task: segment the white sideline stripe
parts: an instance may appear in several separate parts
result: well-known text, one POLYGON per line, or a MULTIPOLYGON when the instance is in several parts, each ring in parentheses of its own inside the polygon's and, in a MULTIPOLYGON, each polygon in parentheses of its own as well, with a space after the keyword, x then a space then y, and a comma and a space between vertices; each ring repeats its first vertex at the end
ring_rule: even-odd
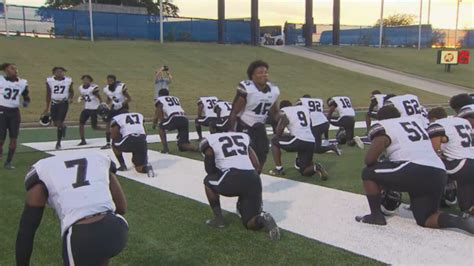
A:
MULTIPOLYGON (((88 145, 80 146, 76 146, 81 140, 64 140, 61 142, 62 150, 74 149, 78 149, 95 148, 105 145, 105 134, 104 137, 96 138, 86 139, 88 145)), ((22 143, 26 146, 35 145, 36 149, 43 151, 53 150, 55 149, 56 141, 50 141, 48 142, 22 143)), ((155 134, 156 135, 147 135, 147 143, 161 143, 159 135, 155 134)), ((167 136, 168 142, 172 142, 176 141, 177 133, 168 133, 167 136)), ((196 132, 190 132, 189 135, 190 140, 197 140, 198 136, 196 132)), ((356 122, 356 128, 365 128, 365 122, 356 122)), ((209 136, 209 131, 202 131, 203 137, 209 136)), ((267 134, 273 134, 272 128, 267 128, 267 134)), ((338 128, 331 125, 330 130, 338 130, 338 128)))
MULTIPOLYGON (((417 226, 410 212, 401 207, 398 216, 389 218, 388 226, 379 226, 356 223, 353 217, 370 212, 365 196, 319 186, 261 174, 263 189, 264 209, 272 214, 281 228, 315 240, 390 264, 442 264, 471 265, 474 260, 474 237, 463 233, 447 230, 428 229, 417 226)), ((149 161, 157 173, 157 177, 149 178, 132 170, 118 173, 123 177, 207 204, 208 205, 203 186, 203 180, 206 174, 202 162, 168 154, 164 154, 154 151, 149 151, 149 161)), ((223 210, 235 212, 236 198, 221 197, 223 210)), ((70 154, 76 151, 70 150, 48 152, 54 155, 70 154)), ((45 145, 41 143, 31 143, 29 147, 42 150, 45 145)), ((115 158, 111 150, 92 149, 115 158)), ((131 156, 127 153, 125 157, 127 164, 131 166, 131 156)), ((359 173, 354 173, 354 178, 359 179, 359 173)), ((131 224, 131 230, 139 225, 131 224)), ((212 213, 209 208, 208 214, 210 218, 212 213)), ((281 241, 285 241, 284 234, 281 241)))

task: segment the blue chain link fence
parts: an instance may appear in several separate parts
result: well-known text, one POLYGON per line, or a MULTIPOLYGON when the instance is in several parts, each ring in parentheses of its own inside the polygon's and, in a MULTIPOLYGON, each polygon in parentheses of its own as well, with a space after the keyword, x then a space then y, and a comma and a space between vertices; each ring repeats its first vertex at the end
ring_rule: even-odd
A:
MULTIPOLYGON (((83 39, 87 39, 90 35, 89 12, 80 10, 68 10, 40 7, 41 8, 9 5, 8 9, 9 21, 8 19, 10 33, 21 35, 31 35, 83 39)), ((140 14, 132 14, 101 12, 93 12, 94 37, 101 39, 137 39, 160 40, 159 16, 140 14)), ((194 18, 180 18, 164 17, 164 40, 170 41, 217 42, 217 20, 194 18)), ((225 21, 225 39, 227 43, 250 43, 250 21, 243 19, 225 21)), ((3 19, 0 19, 0 31, 5 31, 3 19)))

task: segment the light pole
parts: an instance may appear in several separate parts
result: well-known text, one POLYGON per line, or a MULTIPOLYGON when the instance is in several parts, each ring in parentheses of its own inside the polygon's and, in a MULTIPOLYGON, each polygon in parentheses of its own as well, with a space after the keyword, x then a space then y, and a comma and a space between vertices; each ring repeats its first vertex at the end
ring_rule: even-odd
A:
POLYGON ((93 19, 92 2, 92 0, 89 0, 89 14, 90 30, 90 38, 91 42, 94 42, 94 36, 93 19))
POLYGON ((160 12, 159 16, 160 24, 160 43, 162 44, 164 43, 163 28, 163 0, 158 0, 159 2, 160 12))
POLYGON ((382 47, 383 32, 384 20, 383 22, 384 10, 384 0, 381 0, 381 8, 380 21, 379 38, 379 48, 383 48, 382 47))
POLYGON ((422 49, 421 48, 421 41, 422 25, 422 8, 423 0, 420 0, 420 4, 419 21, 419 28, 418 45, 418 50, 422 49))
POLYGON ((454 47, 457 48, 458 40, 457 41, 458 32, 458 28, 459 14, 460 4, 461 0, 457 0, 457 4, 456 19, 455 33, 454 42, 454 47))
POLYGON ((8 23, 8 13, 7 0, 4 0, 4 21, 5 25, 6 35, 8 37, 10 36, 9 32, 8 23))

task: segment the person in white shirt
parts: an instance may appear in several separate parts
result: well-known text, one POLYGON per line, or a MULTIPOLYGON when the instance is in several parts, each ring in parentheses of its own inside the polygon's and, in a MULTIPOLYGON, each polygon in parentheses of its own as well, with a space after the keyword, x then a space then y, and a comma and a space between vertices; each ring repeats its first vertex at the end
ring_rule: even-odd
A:
POLYGON ((7 158, 4 164, 4 169, 15 169, 12 164, 13 156, 16 150, 17 144, 17 139, 19 134, 21 119, 20 110, 19 110, 21 98, 23 98, 22 106, 27 108, 31 100, 29 94, 28 83, 25 79, 21 79, 18 74, 18 70, 16 65, 11 63, 4 63, 0 65, 0 71, 4 72, 5 76, 0 76, 0 160, 3 155, 3 146, 5 142, 7 134, 8 133, 10 140, 7 158))
POLYGON ((214 108, 214 112, 216 113, 217 119, 216 123, 216 127, 219 132, 225 132, 229 130, 229 119, 232 109, 232 103, 231 103, 227 101, 219 100, 216 104, 214 108))
POLYGON ((73 83, 72 78, 65 76, 67 70, 63 67, 54 67, 52 70, 53 76, 46 78, 46 107, 42 114, 50 114, 54 125, 57 129, 57 136, 56 149, 61 149, 61 141, 66 135, 66 125, 64 124, 69 108, 69 104, 72 104, 74 95, 73 83))
POLYGON ((128 223, 121 215, 125 214, 127 203, 125 196, 115 174, 116 170, 115 164, 106 156, 96 152, 82 152, 65 154, 42 159, 35 163, 25 177, 26 200, 19 224, 16 242, 16 265, 30 265, 30 261, 36 232, 42 220, 44 209, 47 204, 53 208, 60 220, 63 249, 62 253, 64 265, 107 265, 110 258, 118 255, 126 247, 128 232, 128 223))
POLYGON ((366 125, 367 131, 369 130, 372 122, 372 119, 376 119, 377 111, 382 108, 384 104, 384 100, 387 95, 386 94, 382 94, 379 90, 373 90, 371 94, 370 103, 367 114, 366 115, 366 125))
POLYGON ((233 132, 217 133, 215 127, 211 124, 210 130, 212 134, 203 139, 200 145, 200 151, 205 156, 204 161, 204 165, 207 175, 204 180, 205 190, 209 203, 215 218, 206 221, 206 224, 213 227, 221 228, 225 227, 224 221, 220 204, 220 195, 228 197, 238 197, 237 210, 241 217, 241 221, 246 228, 250 230, 260 230, 264 228, 268 231, 271 240, 276 240, 280 239, 280 231, 274 219, 270 213, 263 212, 262 207, 262 185, 258 172, 255 170, 259 168, 259 161, 250 145, 250 139, 248 135, 244 133, 233 132))
POLYGON ((269 174, 278 175, 284 175, 284 169, 282 165, 281 154, 281 149, 290 152, 296 152, 297 156, 295 162, 295 168, 304 176, 312 176, 317 173, 323 180, 326 180, 328 176, 327 171, 318 163, 313 163, 313 159, 315 140, 311 128, 310 111, 304 106, 300 105, 292 106, 291 101, 285 100, 280 102, 280 112, 279 119, 274 138, 272 140, 272 153, 275 164, 275 169, 271 170, 269 174), (285 127, 289 129, 289 134, 284 134, 285 127))
POLYGON ((381 189, 388 189, 401 192, 408 192, 410 197, 411 209, 417 224, 422 227, 435 228, 457 228, 474 234, 474 218, 464 218, 460 216, 444 213, 439 210, 439 204, 447 179, 445 166, 432 147, 428 134, 416 117, 408 116, 402 117, 396 107, 388 105, 380 109, 377 115, 378 122, 373 125, 369 132, 371 144, 365 158, 366 167, 362 171, 363 186, 367 197, 371 213, 367 215, 355 217, 355 221, 377 225, 386 225, 386 220, 381 210, 381 189), (378 158, 384 152, 387 160, 379 163, 378 158))
POLYGON ((214 96, 210 96, 208 97, 199 97, 197 104, 197 117, 195 120, 195 125, 198 136, 199 141, 202 140, 202 126, 210 127, 209 126, 210 123, 217 123, 217 114, 214 109, 218 101, 218 98, 214 96))
POLYGON ((355 111, 352 105, 350 98, 346 96, 335 96, 328 99, 327 102, 329 109, 327 116, 329 122, 333 125, 343 129, 346 133, 347 143, 348 146, 353 146, 357 145, 360 149, 364 149, 364 144, 359 137, 354 135, 355 123, 355 111), (339 117, 333 117, 333 113, 337 111, 339 117))
POLYGON ((427 131, 430 137, 433 147, 445 164, 447 171, 449 180, 456 183, 458 203, 461 211, 470 215, 474 215, 474 139, 472 133, 472 128, 468 120, 458 117, 448 117, 446 112, 442 106, 429 111, 428 115, 431 123, 427 131))
POLYGON ((79 130, 81 141, 78 146, 86 145, 85 134, 84 130, 86 122, 91 118, 91 127, 95 130, 104 130, 98 124, 98 112, 97 110, 102 101, 99 91, 98 85, 92 83, 93 79, 91 76, 86 74, 81 77, 83 83, 79 88, 80 95, 78 99, 79 102, 84 101, 84 108, 81 113, 79 119, 79 130))

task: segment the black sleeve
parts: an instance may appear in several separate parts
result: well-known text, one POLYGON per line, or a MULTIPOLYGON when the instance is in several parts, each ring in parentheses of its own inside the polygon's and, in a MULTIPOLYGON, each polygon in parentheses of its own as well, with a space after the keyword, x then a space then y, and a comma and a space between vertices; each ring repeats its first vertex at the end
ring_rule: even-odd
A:
POLYGON ((29 90, 27 85, 22 93, 23 98, 24 97, 28 97, 29 95, 29 90))
POLYGON ((374 109, 377 105, 378 104, 376 98, 374 97, 372 97, 371 100, 369 107, 369 108, 368 112, 371 113, 369 112, 373 112, 374 109))
POLYGON ((462 108, 461 108, 460 112, 457 115, 457 117, 466 118, 464 119, 470 118, 474 118, 474 109, 470 106, 466 106, 462 108))
POLYGON ((27 191, 37 184, 42 183, 35 168, 31 167, 27 174, 25 178, 25 187, 26 191, 27 191))
POLYGON ((434 123, 429 126, 427 130, 430 138, 441 137, 446 136, 445 130, 442 125, 434 123))
POLYGON ((238 87, 237 88, 237 95, 235 96, 239 97, 243 97, 245 100, 247 97, 247 91, 245 87, 241 84, 239 83, 238 87))
POLYGON ((385 129, 381 124, 375 123, 370 129, 368 133, 368 137, 371 142, 374 138, 381 136, 388 136, 386 133, 385 129))
POLYGON ((43 215, 44 207, 32 207, 25 205, 21 218, 17 235, 16 244, 16 264, 19 266, 27 266, 30 264, 30 260, 33 248, 34 239, 36 231, 40 224, 43 215))
POLYGON ((337 104, 335 100, 331 98, 328 102, 328 106, 331 107, 337 107, 337 104))

